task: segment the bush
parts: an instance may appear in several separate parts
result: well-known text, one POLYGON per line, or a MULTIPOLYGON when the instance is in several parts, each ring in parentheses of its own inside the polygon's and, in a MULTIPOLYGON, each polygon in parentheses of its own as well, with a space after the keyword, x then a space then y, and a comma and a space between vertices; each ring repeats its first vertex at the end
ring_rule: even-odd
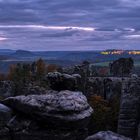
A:
POLYGON ((93 107, 94 111, 93 116, 92 114, 91 122, 89 128, 89 129, 91 133, 95 133, 102 130, 102 131, 107 129, 106 126, 106 122, 108 113, 110 108, 109 107, 109 103, 106 101, 100 96, 94 95, 95 96, 91 96, 89 100, 90 105, 93 107))
POLYGON ((116 131, 117 129, 117 125, 119 110, 119 100, 117 98, 115 99, 111 102, 105 100, 100 96, 94 95, 89 98, 89 104, 93 107, 94 111, 94 113, 93 113, 89 127, 89 133, 93 134, 94 133, 101 131, 111 130, 112 131, 116 131))

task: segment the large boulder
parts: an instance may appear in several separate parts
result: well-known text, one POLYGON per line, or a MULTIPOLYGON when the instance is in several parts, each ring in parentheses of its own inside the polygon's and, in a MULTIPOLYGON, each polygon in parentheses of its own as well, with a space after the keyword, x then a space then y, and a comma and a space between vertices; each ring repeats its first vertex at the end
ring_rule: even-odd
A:
POLYGON ((100 132, 94 135, 87 138, 86 140, 133 140, 129 138, 127 138, 125 137, 110 131, 104 131, 100 132))
POLYGON ((53 73, 48 73, 47 78, 47 79, 49 82, 51 89, 59 91, 64 90, 69 90, 74 91, 78 88, 78 84, 80 83, 81 76, 78 74, 69 75, 67 74, 62 74, 58 72, 51 72, 53 73))
POLYGON ((7 98, 7 99, 3 101, 4 104, 10 107, 19 112, 20 112, 42 124, 45 125, 53 127, 77 128, 84 128, 87 124, 90 117, 93 111, 93 110, 89 105, 86 98, 81 92, 63 91, 59 92, 55 91, 49 91, 44 95, 36 95, 20 96, 7 98))

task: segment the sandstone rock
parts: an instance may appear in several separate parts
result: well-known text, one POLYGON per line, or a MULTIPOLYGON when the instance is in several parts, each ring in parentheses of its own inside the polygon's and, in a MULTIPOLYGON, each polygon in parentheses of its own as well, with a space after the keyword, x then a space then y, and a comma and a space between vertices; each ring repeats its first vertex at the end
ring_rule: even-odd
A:
POLYGON ((38 129, 38 126, 36 122, 27 118, 26 117, 22 115, 23 116, 19 115, 14 116, 7 124, 7 127, 13 132, 15 133, 16 132, 24 131, 28 129, 33 129, 31 130, 38 129))
POLYGON ((12 116, 12 110, 6 106, 2 104, 0 104, 0 128, 3 128, 11 118, 12 116))
POLYGON ((138 79, 138 75, 137 74, 133 74, 132 73, 131 78, 136 79, 138 79))
POLYGON ((9 129, 5 127, 4 126, 1 130, 0 128, 0 140, 11 140, 11 137, 9 129))
POLYGON ((45 125, 49 125, 53 127, 63 127, 72 128, 74 127, 79 128, 84 127, 87 125, 89 117, 90 117, 93 111, 93 110, 89 105, 86 98, 81 92, 63 91, 59 92, 55 91, 48 91, 48 93, 44 95, 36 95, 20 96, 7 98, 7 99, 3 101, 4 104, 12 108, 21 113, 25 114, 35 120, 44 124, 45 125))
POLYGON ((13 83, 9 81, 0 81, 0 94, 1 98, 6 98, 12 96, 12 89, 13 83))
POLYGON ((31 120, 25 116, 17 115, 18 116, 14 116, 10 121, 7 126, 9 126, 8 127, 12 133, 11 134, 13 140, 76 140, 78 139, 83 140, 88 136, 88 132, 85 128, 77 130, 73 129, 71 130, 67 130, 59 128, 54 128, 52 129, 48 127, 44 127, 40 124, 33 120, 31 120))
POLYGON ((33 95, 45 94, 46 93, 46 89, 45 88, 33 85, 29 85, 25 90, 25 94, 26 93, 25 95, 33 95))
POLYGON ((85 139, 87 136, 87 132, 86 130, 80 131, 82 130, 67 131, 51 130, 39 130, 35 131, 26 131, 18 132, 14 133, 13 140, 85 140, 85 139))
POLYGON ((6 126, 6 125, 12 117, 12 110, 6 106, 1 104, 0 105, 0 140, 10 140, 10 135, 8 127, 7 129, 6 126))
POLYGON ((70 90, 75 91, 77 88, 79 80, 81 77, 79 74, 70 75, 66 74, 62 74, 58 72, 52 72, 54 73, 49 73, 47 76, 47 80, 49 81, 51 89, 59 91, 64 90, 70 90))
POLYGON ((140 89, 140 81, 139 79, 131 78, 127 80, 125 80, 123 81, 122 94, 121 100, 120 111, 118 123, 118 133, 127 137, 132 137, 130 138, 136 139, 137 132, 139 119, 139 113, 140 95, 139 93, 140 89))
POLYGON ((140 139, 140 124, 139 122, 138 131, 138 140, 140 139))
POLYGON ((114 133, 110 131, 103 131, 101 132, 100 132, 94 135, 87 138, 86 140, 131 140, 133 139, 127 138, 118 134, 114 133))
POLYGON ((122 82, 122 78, 114 77, 89 77, 87 80, 87 88, 86 86, 87 92, 86 90, 87 95, 97 95, 101 96, 105 99, 109 101, 111 101, 117 98, 120 99, 121 97, 121 92, 122 82))

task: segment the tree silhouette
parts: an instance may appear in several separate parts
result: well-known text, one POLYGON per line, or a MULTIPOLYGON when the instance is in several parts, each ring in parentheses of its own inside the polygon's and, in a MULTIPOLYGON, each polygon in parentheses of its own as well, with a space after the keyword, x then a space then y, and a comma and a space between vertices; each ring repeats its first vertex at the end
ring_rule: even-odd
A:
POLYGON ((128 76, 131 72, 134 66, 134 62, 132 58, 121 58, 117 60, 112 63, 110 63, 110 73, 114 76, 123 76, 121 77, 125 76, 128 76))

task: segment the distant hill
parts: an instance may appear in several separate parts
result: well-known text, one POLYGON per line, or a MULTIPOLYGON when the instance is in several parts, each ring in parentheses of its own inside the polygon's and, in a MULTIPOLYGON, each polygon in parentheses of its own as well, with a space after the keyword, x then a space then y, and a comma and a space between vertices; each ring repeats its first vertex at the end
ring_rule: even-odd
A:
POLYGON ((0 52, 13 52, 15 50, 7 49, 0 49, 0 52))
POLYGON ((30 56, 34 56, 34 53, 29 51, 23 50, 17 50, 16 52, 11 55, 14 56, 25 57, 30 56))
POLYGON ((0 49, 0 55, 7 55, 11 54, 15 52, 15 50, 7 49, 0 49))

